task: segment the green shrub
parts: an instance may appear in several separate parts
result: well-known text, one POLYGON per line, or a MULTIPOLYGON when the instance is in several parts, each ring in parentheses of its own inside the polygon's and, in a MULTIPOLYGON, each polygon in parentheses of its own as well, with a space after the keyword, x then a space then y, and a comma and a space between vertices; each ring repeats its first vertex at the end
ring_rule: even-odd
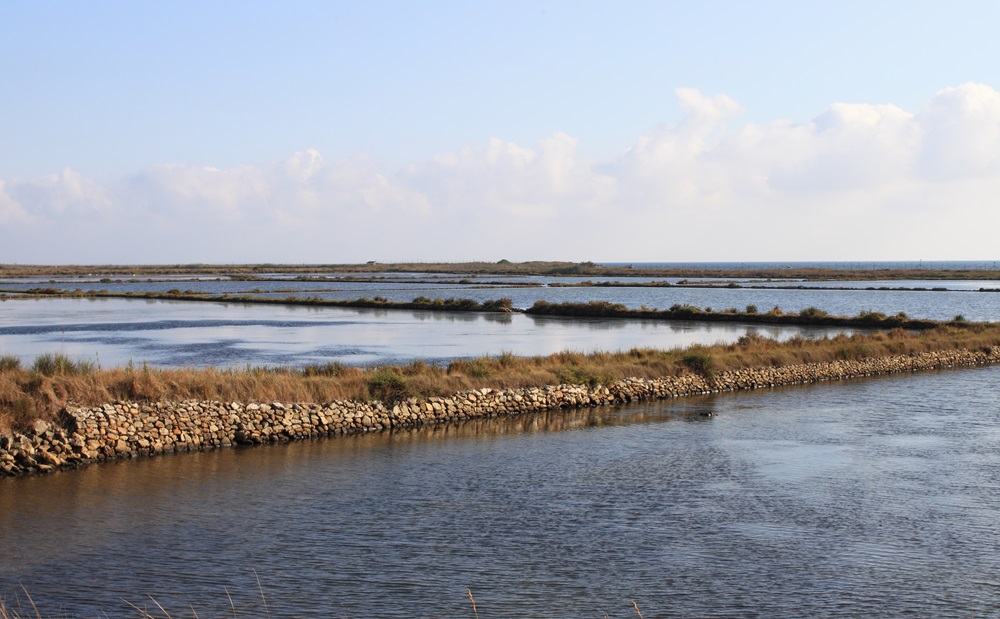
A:
POLYGON ((600 317, 605 316, 615 316, 629 311, 626 305, 601 301, 592 301, 585 303, 575 303, 567 302, 555 304, 542 300, 538 300, 527 310, 527 314, 542 314, 572 316, 600 317))
POLYGON ((375 371, 367 379, 366 386, 371 398, 381 401, 388 405, 395 404, 411 396, 412 394, 405 378, 391 369, 383 368, 375 371))
POLYGON ((594 388, 599 385, 611 383, 610 376, 595 374, 576 365, 571 364, 560 368, 556 371, 557 378, 560 382, 566 384, 585 385, 594 388))
POLYGON ((799 312, 799 316, 803 318, 815 319, 827 317, 828 313, 822 310, 815 307, 809 307, 805 308, 799 312))
POLYGON ((688 317, 697 315, 702 313, 702 310, 698 307, 687 304, 682 305, 680 304, 674 304, 669 309, 670 312, 676 316, 681 317, 688 317))
POLYGON ((746 306, 745 311, 746 314, 756 314, 758 313, 758 309, 756 305, 751 304, 746 306))
POLYGON ((880 321, 884 321, 886 318, 885 314, 879 312, 873 311, 862 311, 858 314, 857 318, 864 321, 876 322, 880 321))
POLYGON ((46 376, 64 375, 87 374, 93 372, 95 368, 94 364, 85 361, 75 362, 65 355, 61 354, 50 354, 46 353, 36 358, 32 368, 34 372, 46 376))
POLYGON ((506 297, 494 300, 488 300, 482 303, 482 308, 484 311, 497 312, 509 312, 513 311, 513 303, 511 299, 506 297))
POLYGON ((703 346, 698 345, 694 345, 685 351, 681 359, 681 363, 689 369, 709 379, 713 378, 715 374, 715 362, 712 356, 703 346))
POLYGON ((21 369, 21 361, 18 357, 10 355, 0 356, 0 371, 15 371, 21 369))

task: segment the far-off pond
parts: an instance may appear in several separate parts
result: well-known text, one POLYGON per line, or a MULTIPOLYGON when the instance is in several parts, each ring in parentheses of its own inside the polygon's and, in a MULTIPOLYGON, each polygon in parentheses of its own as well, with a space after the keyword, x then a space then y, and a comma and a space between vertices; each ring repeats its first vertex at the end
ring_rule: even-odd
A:
POLYGON ((440 364, 459 358, 510 353, 518 355, 545 355, 563 351, 585 352, 674 347, 735 341, 744 334, 755 333, 781 340, 797 335, 808 338, 853 331, 833 328, 602 319, 573 319, 510 314, 386 310, 120 299, 10 299, 0 304, 0 354, 17 356, 28 362, 43 353, 56 353, 108 367, 142 363, 160 367, 194 367, 293 366, 332 362, 360 365, 407 362, 416 359, 440 364))

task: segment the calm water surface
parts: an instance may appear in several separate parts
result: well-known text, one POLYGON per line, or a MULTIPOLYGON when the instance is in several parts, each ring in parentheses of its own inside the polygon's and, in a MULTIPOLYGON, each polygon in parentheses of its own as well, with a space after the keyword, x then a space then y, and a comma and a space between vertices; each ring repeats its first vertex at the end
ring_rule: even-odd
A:
MULTIPOLYGON (((148 606, 151 594, 177 618, 232 616, 226 592, 231 593, 240 617, 264 616, 254 570, 259 574, 273 617, 472 617, 466 589, 473 589, 481 617, 635 617, 629 601, 636 600, 645 617, 979 617, 1000 615, 1000 367, 489 421, 396 433, 123 462, 36 478, 0 480, 0 596, 15 607, 24 583, 46 616, 137 616, 122 600, 148 606)), ((41 299, 0 302, 0 353, 31 357, 53 351, 107 365, 148 362, 154 365, 299 365, 315 362, 381 363, 419 358, 435 361, 507 351, 522 354, 675 346, 733 340, 750 330, 779 338, 824 331, 714 324, 567 320, 516 315, 450 314, 124 300, 41 299)), ((411 300, 415 295, 488 299, 510 296, 522 308, 539 299, 559 301, 601 300, 660 308, 684 302, 701 307, 816 308, 849 316, 864 310, 919 317, 1000 320, 998 293, 893 291, 462 287, 401 281, 328 285, 290 282, 163 282, 168 288, 261 288, 258 294, 411 300)))
POLYGON ((443 364, 456 358, 510 352, 520 355, 545 355, 567 350, 582 352, 627 350, 637 347, 669 348, 699 343, 731 342, 748 332, 783 339, 796 335, 814 337, 851 330, 841 329, 711 323, 554 318, 512 314, 384 310, 117 299, 40 299, 0 301, 0 354, 16 355, 28 363, 41 353, 57 353, 107 366, 148 363, 155 366, 296 366, 334 361, 357 365, 406 362, 417 359, 443 364))
POLYGON ((136 616, 121 599, 148 606, 150 594, 176 617, 231 617, 227 589, 241 616, 263 616, 253 570, 259 575, 272 617, 472 617, 465 589, 473 589, 480 617, 635 617, 628 600, 636 600, 645 617, 982 617, 1000 614, 1000 368, 995 367, 473 423, 386 435, 319 440, 283 446, 231 450, 105 465, 38 478, 0 480, 0 533, 4 541, 0 591, 10 606, 23 582, 46 616, 136 616))
MULTIPOLYGON (((516 308, 526 309, 538 301, 582 303, 595 300, 621 303, 631 308, 649 307, 663 310, 677 303, 718 310, 756 305, 763 312, 776 306, 787 312, 797 312, 808 307, 816 307, 835 315, 853 316, 863 311, 876 311, 891 315, 903 312, 914 318, 948 320, 960 313, 970 320, 1000 320, 1000 280, 791 282, 802 289, 774 289, 767 286, 788 286, 788 282, 767 282, 743 280, 743 285, 767 288, 628 287, 553 287, 548 284, 581 282, 590 278, 549 276, 508 278, 498 277, 462 278, 472 284, 458 284, 456 277, 424 276, 420 282, 407 281, 416 277, 407 277, 365 282, 330 281, 322 282, 286 281, 164 281, 148 282, 140 280, 102 284, 75 280, 51 283, 0 281, 0 292, 23 291, 40 285, 68 290, 107 290, 113 292, 166 292, 173 289, 211 294, 230 294, 282 299, 290 297, 336 300, 382 297, 392 301, 408 302, 419 296, 431 298, 470 298, 481 302, 506 297, 511 299, 516 308), (925 290, 889 290, 897 287, 920 288, 925 290), (514 284, 536 284, 528 288, 514 284)), ((662 281, 677 283, 677 278, 628 278, 634 282, 662 281)), ((707 283, 719 280, 699 280, 707 283)))

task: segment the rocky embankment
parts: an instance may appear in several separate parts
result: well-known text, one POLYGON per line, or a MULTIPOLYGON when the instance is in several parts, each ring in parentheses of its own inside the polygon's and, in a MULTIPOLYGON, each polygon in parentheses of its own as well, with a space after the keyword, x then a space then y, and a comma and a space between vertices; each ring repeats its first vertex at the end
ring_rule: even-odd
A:
POLYGON ((231 446, 281 442, 315 437, 363 433, 478 418, 520 414, 559 408, 576 408, 707 393, 756 389, 961 366, 977 366, 1000 362, 1000 346, 986 351, 955 350, 844 361, 725 371, 712 376, 692 375, 654 379, 627 378, 606 386, 560 385, 537 388, 472 390, 447 397, 412 399, 390 406, 377 402, 346 401, 326 403, 159 402, 155 403, 118 402, 97 407, 66 408, 55 425, 39 420, 29 433, 0 437, 0 476, 47 472, 101 461, 231 446))

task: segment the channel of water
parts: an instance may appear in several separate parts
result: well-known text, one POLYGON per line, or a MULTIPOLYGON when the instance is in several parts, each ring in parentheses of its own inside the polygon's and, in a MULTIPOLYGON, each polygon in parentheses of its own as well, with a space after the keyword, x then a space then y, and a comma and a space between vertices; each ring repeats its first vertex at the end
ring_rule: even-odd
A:
POLYGON ((646 617, 968 617, 994 614, 1000 578, 1000 415, 995 394, 1000 368, 990 367, 512 418, 406 431, 114 463, 42 477, 0 480, 0 530, 6 545, 0 568, 0 592, 10 606, 23 584, 48 616, 135 616, 123 600, 152 608, 151 595, 175 617, 231 615, 227 590, 241 616, 263 616, 255 577, 260 577, 271 617, 472 617, 466 589, 472 589, 482 617, 629 617, 634 599, 646 617))

